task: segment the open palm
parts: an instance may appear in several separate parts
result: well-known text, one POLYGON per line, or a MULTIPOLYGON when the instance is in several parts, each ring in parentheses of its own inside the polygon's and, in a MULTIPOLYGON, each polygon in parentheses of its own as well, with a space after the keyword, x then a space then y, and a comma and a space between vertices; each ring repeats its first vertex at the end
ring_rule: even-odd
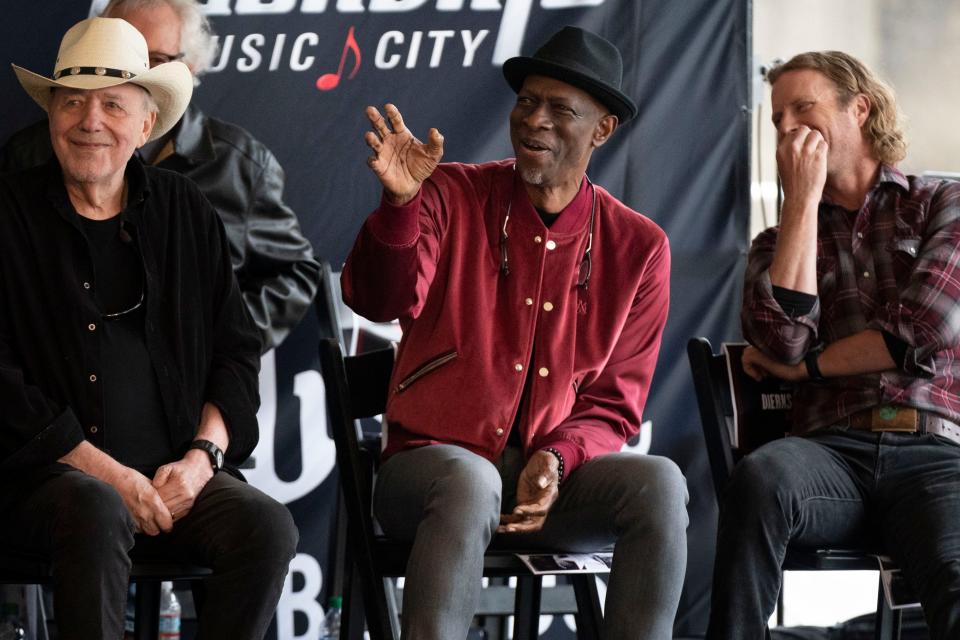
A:
POLYGON ((405 126, 399 110, 391 103, 384 107, 385 119, 374 106, 367 107, 366 113, 374 131, 366 132, 365 141, 374 153, 368 159, 368 164, 381 181, 388 201, 398 205, 406 203, 416 195, 422 183, 432 174, 443 154, 443 137, 436 128, 430 129, 426 145, 418 140, 405 126))

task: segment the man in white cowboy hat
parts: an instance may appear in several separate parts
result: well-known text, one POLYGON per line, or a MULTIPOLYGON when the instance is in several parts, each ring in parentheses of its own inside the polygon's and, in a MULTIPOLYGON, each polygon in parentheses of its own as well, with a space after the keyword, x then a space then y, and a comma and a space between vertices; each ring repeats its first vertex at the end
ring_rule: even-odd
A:
POLYGON ((516 159, 477 165, 439 164, 444 139, 432 128, 425 145, 412 137, 395 105, 386 105, 386 120, 371 106, 366 111, 373 128, 365 137, 373 154, 367 161, 383 185, 382 205, 367 218, 341 276, 345 301, 374 321, 400 318, 403 331, 387 409, 388 439, 374 497, 376 515, 387 534, 414 542, 405 582, 402 623, 405 640, 464 638, 479 597, 483 553, 495 532, 513 537, 520 544, 570 551, 590 551, 615 543, 604 622, 604 638, 670 639, 685 569, 686 484, 677 466, 666 458, 620 453, 624 443, 638 432, 668 309, 669 251, 666 236, 653 222, 622 204, 584 175, 591 156, 638 109, 621 90, 622 62, 616 47, 596 34, 566 26, 533 55, 508 59, 502 70, 518 98, 508 120, 516 159))
POLYGON ((0 178, 0 468, 0 543, 6 549, 49 558, 53 568, 56 620, 65 638, 120 638, 131 557, 163 557, 211 566, 200 626, 203 637, 258 638, 266 631, 298 539, 287 508, 238 479, 233 465, 247 457, 257 442, 257 370, 261 345, 233 277, 224 229, 213 209, 191 182, 173 173, 146 167, 133 155, 137 147, 169 130, 182 117, 194 84, 188 68, 178 61, 151 67, 143 35, 122 19, 93 18, 77 24, 64 35, 51 79, 14 66, 23 88, 48 112, 55 159, 43 166, 0 178))
MULTIPOLYGON (((140 148, 139 155, 147 163, 180 173, 192 179, 214 206, 225 225, 232 263, 245 304, 260 332, 263 351, 278 346, 296 326, 312 303, 320 278, 320 270, 309 241, 302 234, 297 216, 283 201, 285 179, 283 170, 273 153, 245 129, 203 113, 193 101, 175 126, 140 148)), ((113 0, 99 3, 102 17, 123 18, 137 28, 147 41, 151 66, 180 59, 189 68, 197 82, 213 62, 217 46, 210 24, 197 0, 113 0)), ((39 122, 14 134, 0 151, 0 170, 9 171, 40 165, 53 156, 47 122, 39 122)))

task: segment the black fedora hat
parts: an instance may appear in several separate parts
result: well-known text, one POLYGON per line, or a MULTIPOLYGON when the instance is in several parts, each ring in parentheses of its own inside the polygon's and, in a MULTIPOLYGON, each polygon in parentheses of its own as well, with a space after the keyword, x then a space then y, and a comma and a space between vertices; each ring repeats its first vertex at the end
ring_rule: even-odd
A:
POLYGON ((519 92, 527 75, 542 75, 560 80, 585 91, 609 108, 622 124, 637 116, 637 105, 621 91, 623 63, 620 53, 612 43, 596 34, 573 26, 566 26, 554 35, 530 57, 521 56, 508 59, 503 66, 504 77, 515 92, 519 92))

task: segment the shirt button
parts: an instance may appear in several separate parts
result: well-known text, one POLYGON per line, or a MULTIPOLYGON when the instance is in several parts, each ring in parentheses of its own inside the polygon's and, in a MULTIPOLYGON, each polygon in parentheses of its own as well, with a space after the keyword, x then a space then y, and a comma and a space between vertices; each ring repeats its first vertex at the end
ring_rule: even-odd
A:
POLYGON ((542 377, 546 377, 549 375, 549 371, 547 367, 542 367, 538 370, 538 374, 542 377))
POLYGON ((543 309, 548 312, 553 310, 554 306, 550 301, 548 301, 543 304, 543 309))
POLYGON ((531 306, 533 303, 533 299, 528 297, 526 298, 525 299, 525 303, 527 306, 531 306))
POLYGON ((89 331, 95 331, 96 329, 97 328, 95 323, 90 323, 87 328, 88 328, 89 331))
POLYGON ((542 243, 542 237, 538 235, 534 237, 534 242, 538 244, 541 243, 542 243))
POLYGON ((504 433, 504 429, 502 428, 497 428, 496 431, 496 435, 498 436, 502 436, 504 433))
POLYGON ((546 244, 546 248, 551 251, 555 249, 556 248, 556 244, 553 240, 549 240, 546 244))
POLYGON ((523 370, 523 365, 519 363, 516 363, 514 366, 515 371, 519 372, 523 370))
POLYGON ((90 433, 92 433, 94 434, 98 432, 98 427, 95 425, 89 428, 90 433))
POLYGON ((84 289, 88 290, 91 288, 91 284, 88 282, 83 282, 83 285, 82 285, 84 289))
POLYGON ((863 278, 868 278, 870 277, 870 273, 867 271, 863 272, 863 278))
POLYGON ((97 381, 97 377, 95 374, 91 374, 89 377, 89 381, 91 382, 95 382, 97 381))
POLYGON ((861 232, 857 232, 857 235, 858 239, 862 239, 863 237, 863 233, 861 232))

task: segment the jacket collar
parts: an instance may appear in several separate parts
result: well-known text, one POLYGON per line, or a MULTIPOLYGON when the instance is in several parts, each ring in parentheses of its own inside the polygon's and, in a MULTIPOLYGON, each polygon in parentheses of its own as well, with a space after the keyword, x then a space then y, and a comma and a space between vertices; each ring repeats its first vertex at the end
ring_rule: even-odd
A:
MULTIPOLYGON (((549 229, 551 234, 563 234, 580 232, 585 228, 591 207, 591 201, 588 177, 584 176, 581 182, 579 191, 572 200, 559 214, 549 229)), ((543 228, 543 223, 530 200, 523 182, 518 171, 511 170, 513 183, 512 189, 513 207, 527 221, 543 228)))
POLYGON ((201 164, 214 159, 216 155, 210 133, 204 125, 206 118, 202 111, 191 103, 188 107, 174 131, 174 152, 194 165, 201 164))
MULTIPOLYGON (((61 217, 74 226, 79 228, 76 218, 78 215, 67 193, 61 167, 54 155, 46 164, 46 187, 45 192, 49 201, 61 217)), ((125 171, 125 178, 127 186, 127 203, 120 215, 127 216, 139 210, 139 205, 150 195, 145 166, 135 153, 128 161, 125 171)))
POLYGON ((909 182, 905 175, 900 170, 894 166, 885 164, 882 163, 878 177, 877 184, 887 183, 887 182, 895 184, 899 186, 904 190, 909 191, 909 182))

